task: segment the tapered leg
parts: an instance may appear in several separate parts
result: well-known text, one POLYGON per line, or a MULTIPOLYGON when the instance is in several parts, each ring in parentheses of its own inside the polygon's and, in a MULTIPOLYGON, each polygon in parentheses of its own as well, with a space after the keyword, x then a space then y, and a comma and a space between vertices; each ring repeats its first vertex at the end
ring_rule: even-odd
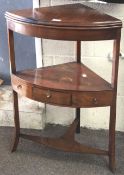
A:
POLYGON ((78 120, 78 124, 76 129, 76 133, 80 133, 80 108, 76 108, 76 117, 78 120))
POLYGON ((18 145, 20 134, 20 124, 19 117, 18 102, 18 96, 16 92, 14 90, 13 92, 13 100, 14 114, 14 118, 15 128, 14 135, 14 139, 11 151, 13 152, 16 151, 18 145))
MULTIPOLYGON (((15 126, 14 139, 13 144, 11 150, 12 152, 16 151, 19 140, 20 132, 20 126, 19 117, 18 102, 18 96, 16 92, 14 90, 13 93, 13 103, 14 119, 15 126)), ((10 72, 11 74, 15 74, 16 72, 15 54, 14 49, 14 36, 13 31, 8 28, 7 27, 8 35, 8 40, 9 52, 10 68, 10 72)))
POLYGON ((112 105, 110 107, 110 113, 109 130, 109 166, 112 172, 116 171, 115 170, 115 133, 116 117, 116 104, 117 92, 117 88, 118 72, 119 59, 120 47, 120 41, 121 31, 119 30, 118 29, 117 38, 118 39, 114 40, 113 47, 114 45, 113 49, 113 53, 112 70, 112 78, 111 85, 114 90, 114 95, 112 105))
POLYGON ((109 166, 112 172, 116 171, 115 170, 115 132, 116 118, 116 102, 114 99, 112 106, 110 108, 110 116, 109 131, 109 166))

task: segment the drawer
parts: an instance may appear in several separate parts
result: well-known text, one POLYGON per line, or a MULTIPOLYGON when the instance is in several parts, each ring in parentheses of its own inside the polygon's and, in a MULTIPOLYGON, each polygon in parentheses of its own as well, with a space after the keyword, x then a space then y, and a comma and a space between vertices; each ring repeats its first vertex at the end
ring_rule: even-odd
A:
POLYGON ((15 91, 19 94, 23 96, 25 96, 29 98, 32 98, 32 86, 31 85, 26 83, 19 78, 15 76, 12 76, 11 79, 12 86, 14 91, 15 91))
POLYGON ((113 92, 111 91, 104 91, 100 92, 80 92, 79 94, 79 92, 72 95, 72 106, 83 107, 95 107, 106 106, 110 106, 112 103, 113 96, 113 92))
POLYGON ((34 87, 33 90, 33 99, 38 101, 51 104, 66 106, 70 106, 71 104, 71 95, 70 93, 57 91, 46 89, 42 89, 34 87))

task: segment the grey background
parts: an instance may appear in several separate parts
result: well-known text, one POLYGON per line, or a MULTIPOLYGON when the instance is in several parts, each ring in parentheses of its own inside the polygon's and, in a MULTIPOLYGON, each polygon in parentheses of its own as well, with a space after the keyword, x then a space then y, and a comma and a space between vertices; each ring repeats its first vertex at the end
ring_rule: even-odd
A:
MULTIPOLYGON (((32 0, 0 0, 0 77, 5 80, 5 84, 9 84, 10 82, 9 64, 8 51, 7 35, 6 26, 6 20, 4 16, 5 12, 5 11, 9 11, 14 9, 31 8, 32 8, 32 0)), ((15 34, 15 49, 16 57, 17 69, 20 70, 27 68, 32 68, 36 67, 35 54, 35 45, 34 38, 28 37, 22 36, 24 35, 15 34)))

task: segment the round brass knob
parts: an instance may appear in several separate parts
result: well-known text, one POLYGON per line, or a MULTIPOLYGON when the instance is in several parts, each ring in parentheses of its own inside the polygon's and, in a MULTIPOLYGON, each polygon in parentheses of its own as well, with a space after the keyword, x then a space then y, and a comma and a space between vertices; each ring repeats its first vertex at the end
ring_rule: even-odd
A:
POLYGON ((17 88, 17 89, 21 89, 22 87, 22 85, 18 85, 17 88))
POLYGON ((51 94, 49 90, 48 89, 46 96, 48 98, 52 97, 51 96, 51 94))
POLYGON ((93 98, 93 102, 94 104, 98 104, 98 102, 96 98, 93 98))

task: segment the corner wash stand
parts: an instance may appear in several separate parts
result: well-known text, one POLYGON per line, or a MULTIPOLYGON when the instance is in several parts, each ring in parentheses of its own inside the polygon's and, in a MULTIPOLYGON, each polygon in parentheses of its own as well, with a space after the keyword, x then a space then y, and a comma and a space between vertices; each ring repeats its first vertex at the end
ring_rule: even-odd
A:
POLYGON ((109 157, 109 167, 113 172, 115 169, 115 135, 116 113, 117 80, 118 74, 119 53, 121 30, 122 25, 121 21, 115 18, 88 7, 81 4, 71 4, 67 5, 55 6, 32 9, 17 10, 10 12, 6 12, 8 34, 8 38, 11 73, 11 79, 13 90, 15 130, 14 142, 12 146, 12 152, 16 150, 20 137, 31 140, 44 145, 57 149, 65 151, 83 153, 88 153, 101 155, 105 155, 109 157), (76 108, 76 115, 75 119, 64 135, 59 138, 47 138, 20 133, 19 111, 18 106, 18 94, 22 95, 34 100, 48 104, 67 107, 76 108), (42 68, 39 68, 21 71, 16 71, 14 47, 14 40, 13 31, 28 36, 57 40, 61 40, 76 41, 76 61, 42 68), (109 141, 108 150, 103 150, 83 145, 75 141, 75 132, 80 133, 80 108, 103 107, 106 106, 110 106, 109 136, 109 141), (113 40, 113 50, 112 73, 111 83, 106 81, 87 67, 81 61, 81 41, 98 41, 100 40, 113 40))

